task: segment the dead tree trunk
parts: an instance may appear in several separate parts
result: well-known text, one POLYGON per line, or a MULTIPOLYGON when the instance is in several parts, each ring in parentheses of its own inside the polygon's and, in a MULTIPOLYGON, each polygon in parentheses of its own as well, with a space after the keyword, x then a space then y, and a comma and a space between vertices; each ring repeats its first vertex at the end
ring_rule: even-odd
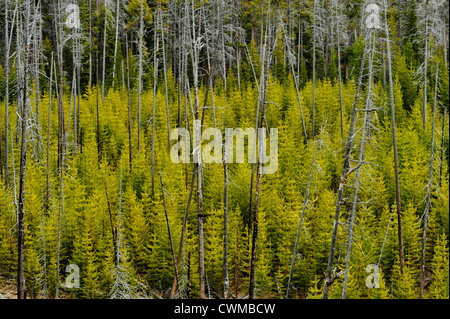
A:
MULTIPOLYGON (((263 166, 262 159, 264 155, 265 131, 266 124, 265 117, 266 98, 268 78, 268 72, 270 68, 272 55, 273 51, 269 51, 267 47, 267 40, 271 37, 269 21, 270 15, 269 13, 268 18, 265 42, 263 48, 263 52, 261 61, 262 65, 260 85, 261 107, 261 120, 260 133, 263 138, 260 138, 258 142, 257 171, 255 183, 255 200, 252 224, 253 227, 251 253, 249 287, 249 299, 255 299, 256 297, 255 291, 256 285, 256 279, 255 275, 256 269, 256 259, 258 236, 259 209, 261 185, 261 178, 263 166), (266 62, 268 66, 264 66, 266 62)), ((273 44, 274 48, 276 44, 276 39, 273 44)))
POLYGON ((46 193, 45 210, 48 211, 50 204, 49 206, 50 200, 50 153, 50 132, 51 114, 52 98, 52 94, 53 80, 52 82, 53 74, 53 67, 54 63, 53 58, 53 53, 52 51, 51 58, 51 62, 49 82, 49 100, 48 119, 47 138, 46 161, 46 193))
POLYGON ((138 78, 138 109, 137 128, 137 132, 138 136, 137 141, 137 147, 138 153, 140 150, 140 136, 141 114, 141 102, 142 88, 143 66, 143 46, 144 28, 144 24, 143 1, 141 1, 140 8, 140 18, 139 41, 139 50, 138 73, 139 71, 138 78))
POLYGON ((172 237, 169 220, 168 217, 164 192, 164 187, 162 178, 162 174, 160 171, 160 178, 162 193, 163 202, 165 214, 166 222, 168 230, 168 233, 169 239, 172 255, 174 267, 175 276, 175 280, 178 282, 179 280, 178 269, 175 257, 175 253, 173 243, 172 237))
POLYGON ((120 9, 120 0, 117 0, 116 11, 116 17, 115 38, 115 42, 114 51, 113 64, 112 83, 112 87, 114 87, 114 83, 116 70, 116 63, 118 46, 119 32, 120 9))
POLYGON ((426 250, 427 230, 428 224, 429 212, 431 204, 431 186, 433 169, 434 147, 435 118, 436 113, 438 82, 438 62, 436 68, 436 79, 433 110, 433 117, 431 137, 431 145, 429 167, 427 190, 425 209, 423 216, 423 223, 422 246, 421 255, 420 278, 420 289, 419 298, 423 298, 424 291, 425 285, 425 270, 426 250))
MULTIPOLYGON (((348 177, 356 169, 350 167, 350 154, 353 147, 353 142, 356 119, 357 106, 360 94, 364 70, 364 66, 368 51, 367 46, 366 46, 363 54, 357 86, 353 108, 349 132, 345 150, 345 154, 343 167, 338 191, 334 221, 330 249, 324 286, 324 292, 322 298, 324 299, 328 299, 328 290, 334 280, 331 278, 336 246, 338 228, 339 224, 340 210, 345 184, 348 177)), ((368 38, 371 39, 371 33, 368 38)))
MULTIPOLYGON (((8 186, 8 176, 9 170, 8 166, 9 160, 8 162, 9 154, 9 145, 8 141, 9 137, 9 65, 10 51, 9 28, 8 14, 9 10, 9 0, 5 0, 5 65, 4 69, 5 79, 5 148, 4 157, 5 155, 4 162, 4 180, 5 188, 9 187, 8 186)), ((12 26, 13 30, 14 23, 13 21, 12 26)))
MULTIPOLYGON (((291 57, 290 53, 288 56, 290 67, 291 65, 291 70, 295 86, 296 93, 297 99, 299 106, 302 123, 303 132, 304 136, 304 144, 307 145, 307 136, 306 127, 304 119, 303 112, 300 95, 299 90, 300 90, 299 83, 299 73, 295 74, 294 68, 294 64, 291 58, 291 57)), ((289 52, 291 52, 289 34, 287 39, 286 40, 286 44, 287 42, 289 52)), ((298 65, 300 64, 300 61, 297 61, 298 65)))
POLYGON ((403 273, 404 262, 403 239, 402 227, 401 218, 401 203, 400 192, 399 175, 398 158, 395 122, 395 108, 393 86, 394 84, 392 78, 392 67, 390 45, 388 24, 387 23, 387 14, 385 9, 385 18, 386 40, 387 49, 388 75, 390 90, 390 100, 391 122, 391 127, 393 139, 394 162, 395 170, 396 198, 398 225, 399 248, 400 266, 401 272, 403 273))
POLYGON ((223 252, 223 261, 224 283, 224 298, 228 300, 229 294, 229 285, 228 262, 228 175, 227 158, 225 150, 224 153, 223 161, 224 173, 224 221, 223 252))
POLYGON ((446 114, 446 110, 444 107, 443 111, 443 115, 442 132, 441 148, 440 157, 440 161, 439 180, 439 187, 443 186, 442 185, 443 167, 444 156, 445 148, 444 149, 445 143, 445 130, 446 114))
POLYGON ((153 85, 153 101, 152 124, 152 152, 151 159, 152 165, 151 163, 152 175, 152 195, 154 198, 154 161, 155 133, 156 111, 156 102, 157 86, 158 64, 157 51, 158 53, 158 45, 159 43, 156 30, 156 26, 155 25, 154 34, 154 61, 153 66, 154 70, 153 85))
MULTIPOLYGON (((56 34, 57 52, 57 60, 58 82, 58 140, 58 159, 57 164, 59 172, 61 173, 64 154, 65 127, 64 120, 63 95, 63 54, 62 31, 62 26, 58 26, 59 19, 55 18, 54 21, 54 29, 56 34)), ((60 14, 56 4, 54 12, 57 16, 60 14)))
POLYGON ((350 260, 353 238, 353 232, 359 187, 361 171, 361 167, 363 163, 364 159, 364 155, 366 140, 368 133, 370 125, 370 112, 372 83, 373 63, 373 57, 374 45, 372 41, 371 46, 371 51, 369 55, 369 82, 367 90, 368 94, 366 100, 364 116, 364 122, 362 130, 362 135, 361 139, 359 157, 356 174, 353 197, 352 206, 348 228, 348 237, 344 271, 344 276, 342 294, 342 299, 346 299, 347 288, 348 280, 348 276, 350 260))
MULTIPOLYGON (((340 111, 341 131, 341 136, 342 140, 344 140, 344 136, 343 111, 343 106, 342 89, 342 85, 341 64, 341 56, 340 35, 340 27, 339 29, 340 24, 338 20, 337 27, 337 40, 338 56, 337 61, 338 59, 338 72, 339 92, 340 111)), ((338 10, 338 5, 336 5, 336 10, 338 10)))
POLYGON ((127 62, 126 66, 127 78, 127 91, 128 111, 128 127, 129 147, 129 167, 130 173, 132 170, 132 137, 131 116, 131 107, 130 86, 129 65, 128 39, 128 37, 127 36, 125 40, 126 44, 126 56, 127 62))
POLYGON ((23 97, 21 125, 21 150, 20 155, 19 190, 18 208, 17 241, 18 253, 17 276, 17 299, 26 299, 24 269, 24 220, 25 183, 25 176, 27 160, 27 146, 26 148, 27 140, 27 126, 28 90, 27 79, 29 70, 28 69, 29 41, 28 43, 28 25, 30 22, 30 4, 29 2, 25 4, 25 27, 23 30, 23 35, 25 40, 23 72, 23 92, 22 97, 23 97))
MULTIPOLYGON (((424 48, 424 53, 423 74, 423 106, 422 104, 423 111, 422 109, 423 117, 423 130, 427 129, 426 128, 427 110, 427 79, 428 57, 428 19, 426 16, 425 27, 424 48)), ((427 0, 425 5, 426 7, 425 11, 426 10, 427 12, 428 4, 428 0, 427 0)))
POLYGON ((169 97, 168 93, 167 76, 166 55, 165 41, 164 38, 165 37, 164 33, 163 20, 162 22, 161 10, 159 10, 159 19, 161 34, 162 44, 163 66, 164 77, 165 89, 166 114, 167 118, 167 126, 168 142, 168 146, 169 150, 171 148, 170 133, 170 126, 169 105, 169 97))
POLYGON ((291 282, 293 271, 296 256, 297 252, 298 243, 301 231, 302 224, 303 222, 304 212, 306 208, 308 201, 309 191, 314 169, 315 161, 318 148, 320 144, 320 138, 317 142, 316 148, 315 149, 312 163, 308 182, 306 190, 305 195, 304 201, 301 213, 299 224, 297 231, 297 234, 293 251, 293 256, 291 262, 289 275, 286 295, 286 299, 290 298, 289 297, 291 282))
MULTIPOLYGON (((196 174, 195 170, 193 171, 190 189, 189 196, 185 213, 183 221, 183 225, 181 234, 179 247, 176 264, 176 269, 180 269, 181 260, 184 242, 184 239, 187 227, 187 223, 188 215, 193 194, 194 185, 196 174)), ((176 293, 176 289, 178 282, 177 278, 175 276, 171 290, 170 296, 170 300, 174 298, 176 293)))

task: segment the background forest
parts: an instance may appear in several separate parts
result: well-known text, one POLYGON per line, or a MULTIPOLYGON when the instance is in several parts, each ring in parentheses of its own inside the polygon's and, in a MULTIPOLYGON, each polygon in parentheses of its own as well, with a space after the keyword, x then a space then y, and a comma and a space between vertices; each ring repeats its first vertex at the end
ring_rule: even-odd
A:
POLYGON ((442 0, 345 0, 271 0, 78 0, 1 0, 0 9, 0 297, 26 298, 449 298, 449 99, 448 48, 449 2, 442 0), (180 126, 194 132, 194 119, 202 119, 203 128, 278 128, 278 169, 275 174, 261 174, 262 163, 238 163, 193 163, 194 149, 190 163, 175 163, 170 159, 171 131, 180 126), (67 265, 79 266, 79 288, 67 286, 67 265), (368 289, 367 278, 376 274, 376 265, 380 269, 376 288, 368 289))

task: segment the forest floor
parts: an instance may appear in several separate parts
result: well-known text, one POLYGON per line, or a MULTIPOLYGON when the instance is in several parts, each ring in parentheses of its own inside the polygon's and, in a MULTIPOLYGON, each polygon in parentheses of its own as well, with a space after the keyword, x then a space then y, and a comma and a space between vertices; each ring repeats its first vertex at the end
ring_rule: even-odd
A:
POLYGON ((17 289, 16 282, 11 280, 1 280, 0 283, 0 299, 16 299, 17 297, 17 289))

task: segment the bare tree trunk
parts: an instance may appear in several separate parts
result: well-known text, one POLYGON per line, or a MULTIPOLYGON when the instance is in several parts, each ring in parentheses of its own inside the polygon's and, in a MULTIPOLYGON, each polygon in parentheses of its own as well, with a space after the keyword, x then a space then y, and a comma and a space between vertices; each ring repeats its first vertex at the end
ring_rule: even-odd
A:
MULTIPOLYGON (((8 178, 9 170, 8 166, 9 150, 8 146, 9 130, 9 96, 9 52, 10 48, 9 31, 9 23, 8 19, 9 5, 9 0, 5 0, 5 188, 8 187, 8 178)), ((14 30, 14 18, 10 28, 14 30)), ((11 34, 12 37, 12 31, 11 34)))
MULTIPOLYGON (((17 299, 25 299, 26 297, 24 271, 24 238, 25 234, 24 223, 24 212, 25 190, 25 176, 27 160, 27 146, 26 148, 27 141, 26 137, 27 131, 27 117, 28 91, 27 78, 29 70, 28 69, 28 56, 29 52, 28 33, 28 29, 26 26, 23 31, 23 35, 25 40, 23 74, 23 99, 21 125, 21 143, 19 188, 18 211, 18 215, 17 234, 18 238, 17 242, 18 252, 17 277, 17 299)), ((25 5, 25 25, 27 26, 30 22, 30 4, 28 1, 25 5)))
POLYGON ((316 0, 313 0, 314 5, 313 18, 313 40, 312 49, 313 49, 312 53, 313 57, 312 74, 312 138, 314 141, 315 129, 315 82, 316 74, 315 76, 316 60, 316 0))
MULTIPOLYGON (((75 155, 77 151, 77 135, 78 129, 77 124, 77 116, 78 102, 77 98, 78 92, 77 88, 78 86, 77 78, 78 58, 77 52, 78 48, 77 47, 76 30, 74 27, 71 31, 72 43, 73 43, 72 47, 72 51, 74 63, 73 76, 72 88, 74 96, 73 95, 74 111, 74 127, 73 125, 74 132, 73 136, 74 142, 73 146, 74 154, 75 155)), ((70 122, 70 115, 68 121, 70 122)))
POLYGON ((116 70, 116 62, 118 46, 119 32, 120 9, 120 0, 117 0, 116 11, 116 16, 115 39, 115 44, 114 51, 113 64, 112 83, 112 88, 114 85, 115 76, 116 70))
MULTIPOLYGON (((116 227, 114 225, 112 211, 109 196, 106 182, 104 178, 103 179, 102 177, 104 186, 107 203, 111 229, 112 239, 114 251, 114 260, 116 265, 118 265, 119 261, 118 246, 118 236, 116 227)), ((119 178, 122 179, 122 176, 119 178)))
MULTIPOLYGON (((20 120, 22 116, 22 112, 23 108, 21 104, 23 101, 22 95, 23 93, 23 89, 21 86, 23 83, 22 76, 21 72, 16 72, 17 80, 16 79, 17 99, 16 113, 21 115, 17 116, 16 125, 16 130, 15 143, 19 145, 20 131, 21 127, 20 126, 20 120)), ((21 36, 23 27, 21 22, 22 22, 19 6, 18 2, 16 5, 17 14, 16 29, 17 29, 16 34, 16 48, 22 48, 24 44, 22 42, 21 36)), ((23 68, 21 59, 17 59, 16 66, 17 69, 21 69, 23 68)), ((20 50, 16 50, 18 55, 21 54, 20 50)))
POLYGON ((100 163, 101 155, 101 138, 100 131, 99 110, 99 91, 98 80, 99 76, 98 71, 98 53, 96 52, 95 54, 97 67, 96 65, 96 137, 98 157, 98 163, 100 163))
MULTIPOLYGON (((251 253, 249 287, 249 299, 255 299, 256 297, 255 291, 256 285, 256 279, 255 275, 256 267, 256 257, 258 237, 259 208, 260 196, 260 188, 262 169, 262 157, 265 155, 263 149, 265 149, 263 146, 265 139, 260 139, 258 142, 258 157, 257 172, 255 184, 255 200, 253 218, 252 224, 253 222, 252 244, 251 253)), ((261 122, 260 131, 264 138, 264 134, 266 125, 265 116, 266 98, 268 78, 268 74, 271 63, 272 53, 267 48, 267 40, 271 38, 271 32, 269 20, 270 18, 270 11, 269 11, 267 21, 265 41, 263 45, 263 51, 261 60, 262 64, 260 86, 261 122), (265 62, 268 65, 265 67, 265 62)), ((276 44, 276 39, 274 42, 274 48, 276 44)))
MULTIPOLYGON (((183 225, 180 240, 179 248, 177 257, 176 268, 180 269, 181 260, 184 242, 185 233, 186 233, 188 215, 193 194, 193 191, 196 174, 195 170, 193 171, 190 189, 189 196, 185 213, 183 221, 183 225)), ((171 287, 170 299, 173 299, 176 293, 176 289, 177 285, 178 282, 176 277, 175 277, 173 282, 172 289, 171 287)))
POLYGON ((424 52, 423 77, 423 111, 422 109, 423 115, 423 130, 427 129, 426 128, 427 112, 427 79, 428 57, 428 20, 427 16, 428 12, 427 13, 428 5, 428 0, 427 0, 425 5, 426 15, 425 13, 426 19, 425 23, 424 52))
POLYGON ((387 14, 385 9, 385 22, 386 34, 387 54, 388 70, 389 74, 388 75, 390 90, 390 101, 391 121, 391 125, 393 140, 394 161, 395 169, 396 196, 397 213, 398 221, 399 252, 401 273, 403 273, 404 263, 403 236, 402 230, 401 215, 401 202, 400 193, 399 176, 398 157, 396 136, 395 119, 395 111, 394 94, 393 90, 394 88, 394 84, 392 78, 392 67, 390 45, 389 34, 389 30, 387 22, 387 14))
MULTIPOLYGON (((54 20, 56 33, 57 53, 58 57, 57 61, 58 71, 58 90, 59 92, 57 96, 58 100, 58 168, 60 179, 60 191, 59 202, 57 246, 57 255, 56 278, 56 294, 55 298, 59 299, 59 277, 60 255, 61 233, 61 214, 63 214, 63 209, 64 190, 63 186, 64 176, 64 163, 66 148, 66 140, 64 122, 63 95, 63 71, 62 67, 63 63, 63 50, 62 27, 57 25, 56 23, 61 18, 61 14, 59 10, 59 4, 56 4, 55 9, 55 13, 59 18, 54 20)), ((69 115, 69 124, 70 122, 70 113, 69 115)))
POLYGON ((141 114, 141 100, 142 88, 143 66, 142 67, 143 59, 143 44, 144 30, 143 7, 143 2, 144 4, 143 0, 140 5, 140 18, 139 41, 139 56, 138 67, 139 71, 138 76, 138 104, 137 132, 138 134, 137 147, 138 153, 140 150, 140 136, 141 114))
POLYGON ((92 86, 92 5, 91 0, 89 0, 88 4, 89 6, 89 50, 89 88, 93 87, 92 86))
POLYGON ((170 133, 170 126, 169 105, 169 98, 168 94, 167 77, 166 55, 165 50, 164 32, 163 21, 161 14, 161 10, 159 10, 159 20, 161 33, 162 44, 163 66, 164 75, 165 89, 166 112, 167 120, 167 127, 168 141, 168 145, 169 149, 171 148, 170 133))
POLYGON ((152 166, 152 196, 154 197, 154 158, 155 137, 156 105, 157 84, 158 66, 158 61, 157 56, 159 40, 157 36, 156 28, 155 26, 154 33, 155 42, 154 49, 154 61, 153 66, 154 70, 153 97, 153 102, 152 125, 152 160, 151 158, 152 166))
POLYGON ((50 194, 50 139, 50 131, 51 117, 52 95, 52 89, 53 85, 52 81, 53 75, 53 67, 54 63, 53 58, 53 53, 52 51, 51 58, 51 62, 49 82, 49 99, 48 120, 47 137, 46 168, 47 172, 46 173, 46 193, 45 210, 47 211, 49 210, 50 194))
MULTIPOLYGON (((306 127, 304 119, 299 90, 300 90, 299 81, 299 73, 298 71, 296 76, 294 69, 293 61, 291 61, 291 56, 289 53, 288 57, 290 66, 291 66, 291 70, 294 81, 296 92, 298 104, 299 104, 300 112, 302 123, 304 138, 304 144, 307 145, 307 138, 306 127)), ((286 42, 288 46, 288 50, 291 51, 290 44, 290 39, 291 38, 287 37, 286 42)), ((298 65, 300 65, 300 61, 297 61, 298 65)))
POLYGON ((372 41, 371 46, 371 51, 369 55, 369 82, 367 90, 368 94, 366 99, 366 103, 364 115, 364 122, 362 130, 362 135, 361 139, 359 157, 355 180, 352 207, 350 215, 350 221, 348 227, 348 237, 344 271, 344 276, 342 294, 342 299, 346 299, 347 288, 348 280, 348 276, 350 260, 353 238, 353 232, 359 187, 361 171, 360 167, 362 166, 364 159, 364 153, 366 141, 367 134, 369 130, 370 122, 370 115, 369 111, 371 103, 371 97, 373 69, 373 57, 374 45, 372 41))
MULTIPOLYGON (((258 155, 258 161, 255 191, 255 207, 253 217, 253 232, 252 237, 251 260, 250 278, 249 291, 249 299, 255 299, 256 297, 255 291, 256 285, 255 270, 256 272, 256 259, 257 245, 258 233, 259 213, 260 191, 261 173, 262 169, 262 165, 258 155)), ((266 117, 262 116, 261 123, 261 129, 264 130, 265 128, 265 118, 266 117)), ((265 101, 263 101, 262 107, 264 110, 265 104, 264 106, 265 101)), ((264 114, 264 111, 261 113, 264 114)))
POLYGON ((228 262, 228 172, 226 152, 224 150, 223 168, 224 166, 224 234, 223 238, 224 242, 223 243, 223 260, 224 282, 224 298, 227 299, 229 298, 229 285, 228 262))
POLYGON ((127 77, 127 90, 128 110, 128 127, 129 147, 129 165, 130 173, 132 170, 132 137, 131 116, 131 105, 130 88, 129 67, 129 58, 128 43, 128 39, 127 35, 125 40, 126 44, 126 55, 127 63, 126 67, 127 77))
MULTIPOLYGON (((9 0, 5 0, 5 64, 4 70, 5 76, 5 141, 4 176, 4 184, 6 189, 8 186, 8 179, 9 169, 8 165, 9 161, 9 145, 8 141, 9 137, 9 64, 10 52, 9 29, 8 13, 9 11, 9 0)), ((12 22, 12 30, 13 28, 14 22, 12 22)))
POLYGON ((318 140, 317 143, 314 153, 313 159, 312 163, 308 182, 306 190, 305 195, 304 201, 301 213, 299 224, 297 231, 297 234, 293 251, 293 256, 291 262, 289 275, 286 295, 286 299, 290 298, 289 297, 291 282, 293 271, 296 255, 297 253, 298 243, 301 231, 302 224, 303 222, 304 212, 306 208, 308 201, 309 191, 314 169, 315 161, 318 148, 320 144, 320 140, 318 140))
POLYGON ((175 280, 178 282, 179 281, 178 268, 175 257, 175 253, 173 243, 172 237, 169 220, 168 217, 164 192, 164 187, 162 178, 162 174, 160 171, 160 178, 162 193, 164 209, 165 213, 166 223, 167 224, 169 240, 171 249, 174 267, 175 276, 175 280))
MULTIPOLYGON (((62 67, 63 63, 63 53, 62 34, 61 27, 57 25, 56 17, 54 21, 55 27, 57 47, 57 60, 58 82, 58 144, 58 170, 61 171, 62 170, 62 166, 64 154, 64 139, 65 133, 63 99, 63 71, 62 67)), ((57 15, 60 13, 56 10, 54 10, 57 15)))
POLYGON ((431 137, 431 145, 429 167, 427 190, 425 210, 423 216, 423 223, 422 246, 421 255, 420 278, 420 289, 419 298, 423 298, 425 285, 425 272, 426 250, 427 230, 428 224, 429 212, 431 204, 431 187, 433 166, 434 152, 434 140, 436 109, 437 104, 438 76, 439 67, 437 61, 436 68, 436 77, 433 112, 433 117, 431 137))
POLYGON ((442 185, 443 167, 444 156, 445 148, 444 149, 445 143, 445 130, 446 114, 446 110, 444 107, 443 111, 443 115, 442 134, 441 149, 440 158, 440 162, 439 181, 439 187, 443 186, 442 185))
POLYGON ((106 2, 104 2, 105 18, 104 24, 103 45, 103 54, 102 58, 103 58, 102 77, 102 105, 104 102, 104 94, 105 82, 105 78, 106 58, 106 48, 107 28, 107 13, 106 2))
MULTIPOLYGON (((37 140, 36 147, 36 151, 34 155, 36 159, 39 154, 40 140, 41 142, 40 135, 39 111, 40 93, 40 69, 39 71, 40 65, 40 49, 41 45, 40 41, 41 31, 41 24, 39 20, 34 22, 34 39, 33 43, 34 47, 35 78, 35 100, 36 134, 37 140)), ((40 2, 34 7, 35 12, 34 13, 35 17, 40 16, 38 13, 40 2)))
MULTIPOLYGON (((355 169, 350 167, 350 154, 353 147, 353 137, 355 128, 357 107, 361 88, 365 62, 367 54, 367 46, 366 46, 363 54, 356 92, 354 102, 349 132, 345 150, 344 162, 339 187, 337 198, 331 242, 324 287, 323 299, 328 299, 328 292, 329 288, 334 281, 335 280, 331 278, 336 246, 338 228, 339 224, 340 210, 343 193, 345 184, 348 177, 355 169)), ((371 39, 371 34, 368 38, 371 39)))
MULTIPOLYGON (((202 188, 202 169, 200 145, 201 141, 201 127, 199 113, 198 78, 198 74, 200 50, 199 44, 197 41, 195 26, 195 18, 194 7, 192 3, 192 22, 191 20, 192 28, 192 44, 193 48, 192 52, 193 70, 193 74, 194 104, 195 108, 194 119, 195 117, 194 126, 194 133, 196 134, 195 145, 194 160, 197 176, 197 219, 198 223, 199 257, 199 295, 200 299, 205 299, 205 279, 204 256, 204 244, 203 221, 203 211, 202 188)), ((200 22, 198 27, 200 28, 201 24, 200 22)))
POLYGON ((77 139, 77 143, 75 145, 74 152, 75 156, 79 145, 80 151, 81 153, 82 151, 82 141, 81 137, 82 129, 80 125, 80 116, 81 102, 80 104, 81 92, 80 74, 81 64, 81 46, 79 38, 80 36, 76 30, 77 37, 76 41, 77 45, 77 66, 76 70, 77 76, 76 80, 77 82, 77 109, 75 113, 76 122, 77 126, 77 130, 75 135, 77 139))
MULTIPOLYGON (((341 56, 340 35, 340 30, 339 26, 340 24, 338 20, 337 25, 337 38, 338 58, 338 71, 339 91, 340 112, 341 130, 341 137, 343 141, 344 139, 343 110, 342 88, 342 84, 341 65, 341 56)), ((338 10, 338 6, 336 6, 336 10, 338 10)))

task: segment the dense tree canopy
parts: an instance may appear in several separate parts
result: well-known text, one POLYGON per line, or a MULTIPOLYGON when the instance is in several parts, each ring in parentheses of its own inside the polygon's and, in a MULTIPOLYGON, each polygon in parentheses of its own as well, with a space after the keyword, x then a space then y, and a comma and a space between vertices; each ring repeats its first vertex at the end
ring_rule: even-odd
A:
POLYGON ((18 298, 131 298, 135 297, 220 298, 323 298, 449 298, 449 148, 448 1, 243 0, 155 0, 63 0, 53 1, 3 0, 0 9, 0 286, 17 284, 18 298), (194 162, 201 146, 212 145, 213 134, 197 145, 193 135, 209 128, 217 128, 225 139, 225 128, 259 128, 278 129, 278 165, 275 174, 264 174, 260 161, 253 163, 247 160, 251 138, 245 139, 245 163, 225 163, 225 141, 219 141, 220 151, 217 162, 194 162), (181 136, 170 137, 178 127, 191 132, 189 162, 174 163, 171 151, 181 136), (79 266, 80 287, 66 286, 66 266, 73 264, 79 266), (379 28, 368 28, 368 3, 379 6, 379 28), (369 264, 380 270, 376 288, 368 288, 369 264))

